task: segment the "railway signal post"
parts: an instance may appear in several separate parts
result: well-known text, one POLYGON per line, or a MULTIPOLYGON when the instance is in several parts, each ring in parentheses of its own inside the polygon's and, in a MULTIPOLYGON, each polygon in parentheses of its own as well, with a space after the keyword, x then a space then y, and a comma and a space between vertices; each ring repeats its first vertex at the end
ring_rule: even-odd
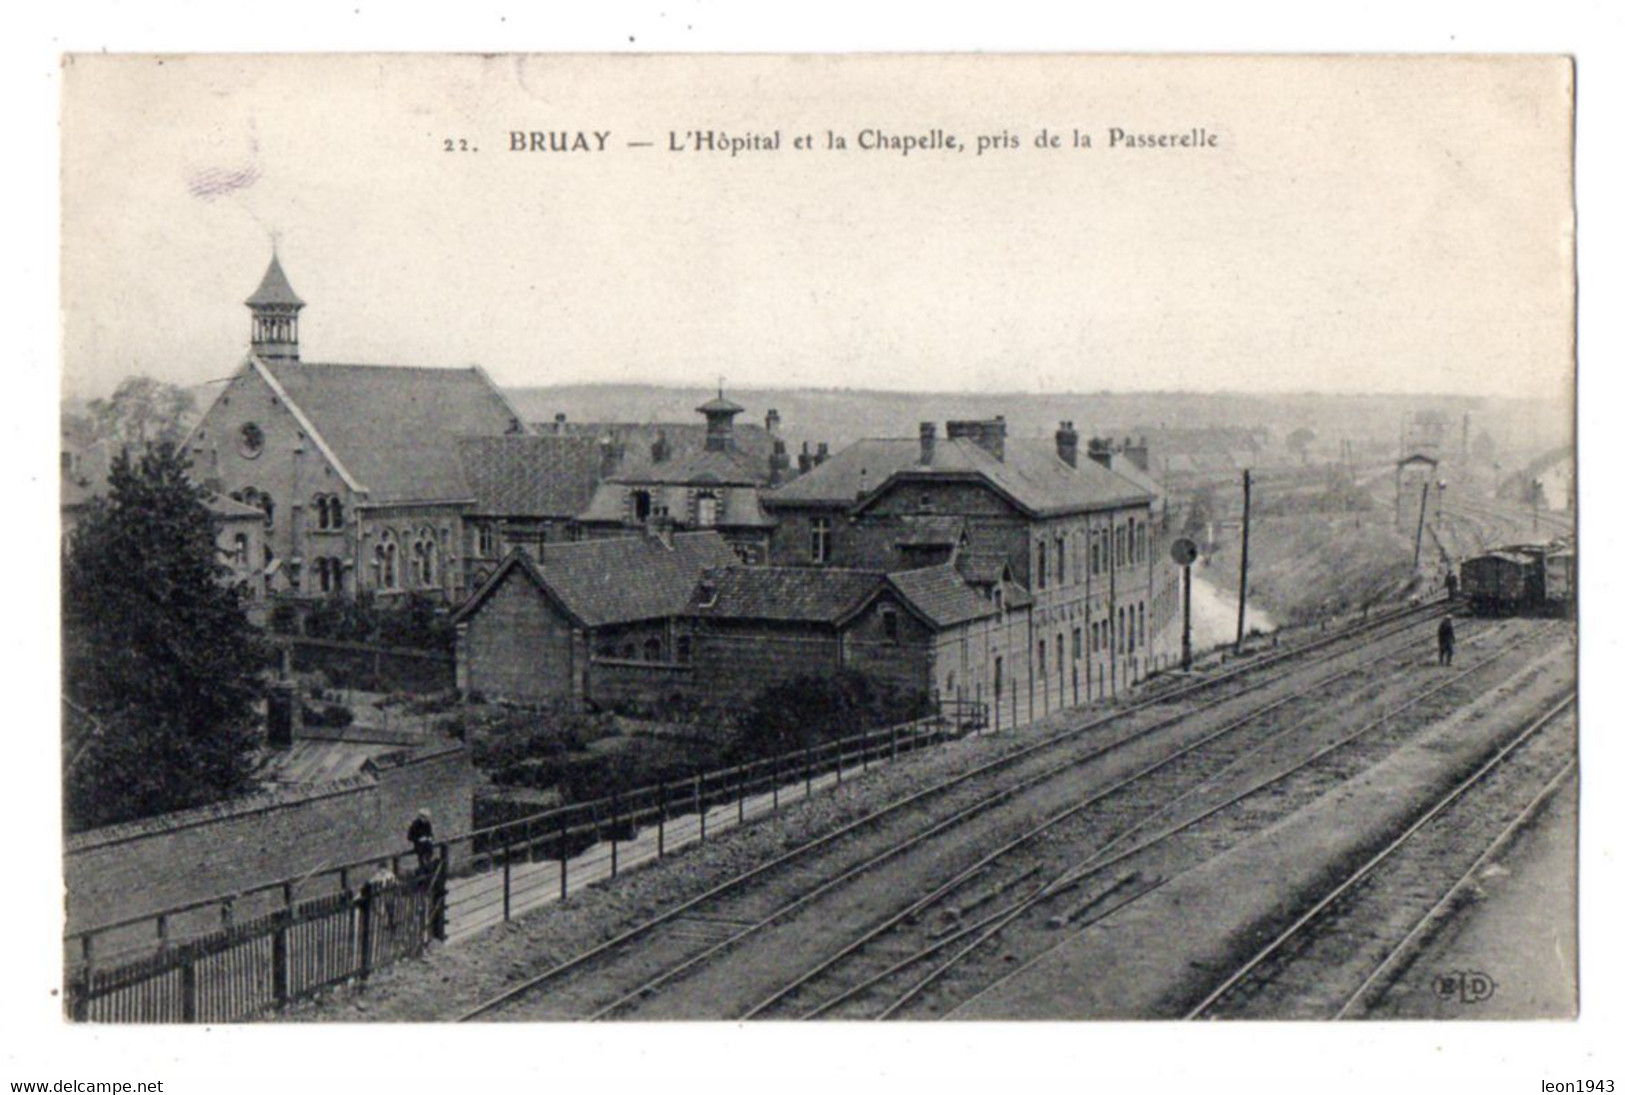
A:
POLYGON ((1183 610, 1181 656, 1181 669, 1187 671, 1191 668, 1192 660, 1191 629, 1191 584, 1192 580, 1191 567, 1198 555, 1196 544, 1191 539, 1182 537, 1175 540, 1170 546, 1170 554, 1173 561, 1181 567, 1183 574, 1183 610))

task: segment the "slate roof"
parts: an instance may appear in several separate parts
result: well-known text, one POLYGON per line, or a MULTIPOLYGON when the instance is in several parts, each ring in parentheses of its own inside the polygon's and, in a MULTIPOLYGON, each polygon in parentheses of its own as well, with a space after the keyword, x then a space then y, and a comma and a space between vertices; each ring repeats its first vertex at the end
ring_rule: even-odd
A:
POLYGON ((888 576, 890 583, 915 608, 939 629, 998 614, 992 603, 969 586, 951 563, 908 571, 894 572, 888 576))
POLYGON ((257 289, 245 303, 250 306, 280 305, 302 307, 304 303, 293 290, 280 264, 278 257, 274 254, 257 289))
POLYGON ((689 604, 686 614, 697 617, 821 623, 834 624, 880 587, 886 579, 882 572, 837 568, 826 568, 735 565, 706 573, 689 604))
POLYGON ((703 450, 675 459, 670 459, 657 464, 650 461, 634 464, 624 471, 619 470, 610 478, 614 481, 625 483, 714 483, 720 485, 757 485, 760 481, 748 464, 736 454, 703 450))
POLYGON ((587 437, 519 435, 462 438, 457 442, 463 472, 475 501, 475 514, 539 518, 571 518, 589 503, 598 484, 601 459, 598 443, 587 437))
POLYGON ((565 611, 587 628, 678 616, 687 606, 702 573, 737 562, 737 557, 719 534, 710 531, 674 534, 669 547, 657 538, 643 535, 556 544, 548 546, 545 564, 539 566, 523 551, 514 551, 454 618, 459 621, 469 618, 514 569, 521 570, 556 599, 565 611))
POLYGON ((968 438, 938 439, 931 465, 919 464, 919 441, 915 438, 862 440, 836 453, 820 465, 764 497, 769 509, 782 504, 854 505, 879 493, 880 487, 894 476, 914 478, 978 476, 1030 514, 1045 516, 1147 502, 1151 494, 1089 460, 1080 459, 1077 469, 1062 462, 1050 442, 1016 438, 1007 438, 1002 462, 968 438))
POLYGON ((369 490, 368 502, 444 501, 472 499, 473 491, 465 475, 458 445, 459 437, 505 434, 514 421, 510 405, 479 369, 325 364, 259 361, 306 417, 350 475, 369 490))
POLYGON ((964 552, 958 556, 957 565, 961 573, 967 581, 977 584, 992 584, 1001 580, 1008 566, 1007 556, 1001 553, 987 552, 964 552))

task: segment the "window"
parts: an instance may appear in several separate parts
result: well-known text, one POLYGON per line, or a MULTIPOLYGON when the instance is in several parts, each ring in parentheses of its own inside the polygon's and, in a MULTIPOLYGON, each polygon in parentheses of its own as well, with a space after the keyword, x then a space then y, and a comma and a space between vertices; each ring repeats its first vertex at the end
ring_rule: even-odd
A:
POLYGON ((1002 656, 996 656, 994 660, 994 694, 996 699, 1002 696, 1003 676, 1003 666, 1004 664, 1002 656))
POLYGON ((1092 529, 1089 534, 1089 566, 1090 574, 1097 576, 1100 572, 1100 539, 1098 531, 1092 529))
POLYGON ((1055 571, 1058 586, 1066 584, 1066 567, 1065 563, 1066 557, 1064 537, 1058 536, 1055 541, 1055 571))
POLYGON ((1036 589, 1041 590, 1046 589, 1047 579, 1047 544, 1041 540, 1037 545, 1036 562, 1036 589))
POLYGON ((643 490, 634 490, 630 496, 634 520, 640 523, 646 522, 651 515, 653 506, 650 492, 643 490))
POLYGON ((1125 653, 1125 611, 1124 607, 1119 607, 1117 614, 1115 638, 1115 648, 1117 653, 1125 653))
POLYGON ((1055 650, 1056 660, 1055 662, 1058 675, 1064 675, 1065 663, 1065 655, 1064 634, 1059 632, 1056 634, 1055 650))
POLYGON ((245 459, 255 459, 263 452, 265 444, 265 436, 262 428, 253 422, 247 422, 240 429, 238 439, 238 450, 245 459))
POLYGON ((1114 537, 1114 566, 1120 568, 1125 564, 1125 529, 1121 527, 1116 527, 1114 537))
POLYGON ((439 582, 438 545, 435 530, 425 527, 420 530, 413 542, 411 553, 411 569, 412 585, 417 588, 435 588, 439 582))
POLYGON ((233 544, 232 559, 235 566, 245 568, 248 564, 248 536, 243 533, 236 533, 233 538, 233 544))
POLYGON ((651 662, 659 662, 663 660, 663 644, 659 638, 650 638, 644 644, 644 660, 651 662))
POLYGON ((399 552, 394 531, 385 529, 381 534, 379 543, 374 547, 374 580, 377 589, 392 590, 399 588, 399 552))
POLYGON ((496 541, 496 531, 493 523, 482 523, 478 526, 477 535, 477 552, 480 557, 487 558, 495 556, 497 552, 496 541))
POLYGON ((317 557, 313 562, 315 585, 320 592, 325 594, 341 592, 343 587, 342 569, 343 565, 342 560, 336 557, 317 557))
POLYGON ((703 529, 715 526, 718 520, 719 504, 719 499, 716 493, 711 491, 703 491, 696 496, 696 524, 703 529))
POLYGON ((1127 629, 1126 648, 1128 653, 1132 654, 1136 648, 1136 633, 1134 607, 1129 605, 1127 619, 1127 629))
POLYGON ((1142 601, 1138 606, 1139 632, 1140 641, 1142 648, 1146 645, 1145 605, 1142 601))
POLYGON ((677 661, 682 664, 689 664, 692 659, 692 638, 687 635, 681 635, 677 638, 676 647, 677 661))
POLYGON ((831 556, 831 519, 827 517, 816 517, 811 519, 811 552, 813 561, 820 563, 828 562, 831 556))
POLYGON ((1083 647, 1082 628, 1074 627, 1072 634, 1072 639, 1073 661, 1081 660, 1084 654, 1083 647))
POLYGON ((1048 669, 1046 641, 1041 639, 1038 643, 1037 651, 1038 671, 1040 677, 1046 677, 1048 669))
POLYGON ((316 517, 316 528, 320 531, 335 531, 343 528, 343 505, 341 499, 334 495, 318 494, 313 498, 313 507, 316 517))
POLYGON ((899 626, 897 613, 894 608, 882 608, 880 614, 883 634, 887 642, 896 643, 899 639, 899 626))

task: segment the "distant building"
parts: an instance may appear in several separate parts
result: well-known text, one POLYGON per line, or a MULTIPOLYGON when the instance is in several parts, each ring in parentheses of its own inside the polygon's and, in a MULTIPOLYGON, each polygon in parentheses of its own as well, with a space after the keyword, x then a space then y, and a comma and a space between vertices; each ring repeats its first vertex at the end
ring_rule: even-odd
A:
POLYGON ((633 453, 606 435, 603 441, 619 466, 599 483, 588 506, 576 517, 582 537, 615 536, 644 529, 654 522, 666 522, 679 531, 715 530, 732 545, 742 562, 764 563, 773 525, 759 503, 763 488, 780 481, 788 475, 788 457, 783 441, 777 438, 777 412, 769 412, 767 432, 771 442, 766 469, 747 455, 738 442, 734 420, 745 408, 719 394, 696 409, 706 420, 702 446, 677 454, 665 430, 657 432, 645 453, 633 453))
POLYGON ((456 601, 466 590, 464 517, 478 501, 466 475, 459 438, 524 432, 514 408, 477 366, 457 369, 317 364, 301 361, 297 319, 303 306, 274 255, 257 291, 246 301, 252 315, 251 351, 187 440, 197 477, 217 492, 262 511, 264 526, 262 556, 256 563, 264 592, 271 595, 312 596, 367 590, 385 596, 417 591, 456 601))

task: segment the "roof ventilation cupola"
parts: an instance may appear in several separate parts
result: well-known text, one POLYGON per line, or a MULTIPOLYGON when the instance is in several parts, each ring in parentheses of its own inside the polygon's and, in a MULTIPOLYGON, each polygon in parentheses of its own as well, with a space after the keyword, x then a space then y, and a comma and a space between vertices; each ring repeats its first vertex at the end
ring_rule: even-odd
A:
POLYGON ((305 304, 293 290, 274 251, 273 256, 258 288, 245 303, 252 312, 251 344, 253 353, 264 360, 272 362, 299 362, 298 333, 298 314, 305 304))

